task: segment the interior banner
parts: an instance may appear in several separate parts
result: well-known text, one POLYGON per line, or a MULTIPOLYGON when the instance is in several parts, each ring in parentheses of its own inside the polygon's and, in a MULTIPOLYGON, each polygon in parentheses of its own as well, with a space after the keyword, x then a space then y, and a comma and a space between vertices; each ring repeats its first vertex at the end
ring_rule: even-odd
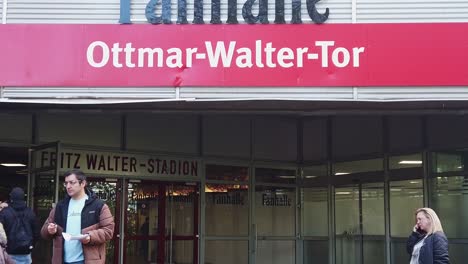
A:
POLYGON ((74 25, 29 24, 0 25, 0 86, 123 87, 185 87, 189 86, 204 87, 263 87, 381 86, 468 86, 468 23, 403 24, 335 24, 317 25, 313 24, 259 25, 74 25))

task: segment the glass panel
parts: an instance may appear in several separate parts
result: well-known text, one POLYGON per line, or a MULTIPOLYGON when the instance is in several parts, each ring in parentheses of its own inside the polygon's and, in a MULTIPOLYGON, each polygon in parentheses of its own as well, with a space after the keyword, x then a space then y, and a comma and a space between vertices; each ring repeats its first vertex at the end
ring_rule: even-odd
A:
POLYGON ((450 262, 453 263, 466 263, 466 261, 468 257, 468 244, 462 244, 450 243, 449 241, 449 250, 450 262))
MULTIPOLYGON (((179 263, 188 264, 193 263, 193 241, 189 240, 166 240, 165 247, 165 253, 164 251, 165 260, 160 260, 161 262, 166 263, 179 263)), ((127 242, 126 253, 126 263, 146 263, 150 264, 158 262, 158 243, 160 242, 154 240, 146 241, 148 248, 147 255, 141 254, 139 247, 139 245, 143 242, 136 240, 132 240, 127 242)))
MULTIPOLYGON (((363 264, 368 264, 385 263, 385 238, 383 237, 379 238, 381 237, 374 238, 364 237, 363 248, 364 246, 363 253, 363 264)), ((405 263, 407 262, 402 262, 405 263)))
POLYGON ((296 181, 296 172, 295 170, 285 169, 280 169, 260 168, 256 168, 255 171, 255 178, 256 182, 271 183, 294 184, 296 181))
POLYGON ((183 264, 192 264, 193 262, 193 252, 194 248, 193 241, 175 240, 171 241, 166 241, 166 259, 164 263, 183 264))
POLYGON ((352 264, 359 263, 360 241, 359 218, 359 190, 358 186, 351 186, 349 187, 335 188, 335 204, 336 234, 336 264, 352 264))
POLYGON ((318 184, 322 183, 323 185, 321 186, 326 186, 327 182, 327 165, 321 165, 317 166, 312 166, 303 168, 303 182, 306 184, 318 184))
POLYGON ((230 241, 218 240, 220 241, 206 240, 205 259, 205 264, 233 264, 248 263, 248 241, 230 241))
POLYGON ((146 241, 131 240, 127 241, 125 251, 125 263, 156 263, 158 250, 157 249, 158 242, 154 240, 146 241), (146 246, 143 253, 142 245, 146 246))
MULTIPOLYGON (((34 205, 34 209, 39 222, 41 225, 44 223, 48 216, 52 207, 55 197, 55 172, 45 172, 43 173, 37 173, 35 176, 34 199, 33 201, 34 205)), ((32 256, 35 263, 50 263, 52 255, 52 241, 40 239, 36 245, 33 252, 32 256)))
MULTIPOLYGON (((419 208, 423 207, 423 184, 422 180, 408 180, 404 181, 394 181, 390 182, 390 209, 391 237, 408 237, 415 223, 414 212, 419 208)), ((402 253, 402 254, 406 254, 406 247, 402 253)))
POLYGON ((262 240, 264 241, 258 241, 257 249, 256 262, 258 264, 295 264, 295 241, 268 241, 262 240))
MULTIPOLYGON (((88 178, 88 187, 102 200, 106 203, 109 208, 112 215, 116 218, 117 194, 117 182, 109 182, 102 179, 98 180, 96 179, 88 178)), ((109 264, 114 263, 114 259, 116 254, 115 249, 115 240, 110 240, 106 245, 106 263, 109 264)), ((114 234, 114 238, 117 236, 114 234)), ((118 230, 118 227, 115 228, 118 230)))
POLYGON ((127 201, 127 211, 126 234, 130 236, 145 235, 157 235, 159 195, 159 184, 152 182, 132 182, 128 184, 127 201))
POLYGON ((194 226, 195 204, 198 204, 198 196, 195 186, 177 185, 173 186, 168 188, 167 199, 169 204, 166 208, 166 228, 167 232, 166 235, 181 236, 194 236, 194 226))
POLYGON ((363 243, 363 259, 365 264, 385 263, 385 240, 384 195, 384 183, 377 183, 373 184, 362 184, 362 207, 363 243))
MULTIPOLYGON (((391 242, 391 255, 392 253, 391 259, 391 263, 394 264, 408 263, 409 261, 409 255, 406 250, 406 237, 405 239, 391 242)), ((409 233, 407 231, 408 235, 409 237, 409 233)), ((412 230, 408 231, 411 232, 411 231, 412 230)))
POLYGON ((336 255, 337 263, 348 264, 361 263, 361 242, 363 247, 363 254, 362 256, 364 263, 383 263, 385 257, 384 253, 385 249, 384 244, 385 225, 384 216, 384 198, 383 183, 378 183, 374 184, 362 184, 361 190, 362 202, 362 208, 359 208, 359 185, 337 188, 335 190, 336 240, 336 255), (362 209, 363 241, 361 241, 360 216, 359 215, 362 209))
POLYGON ((336 241, 336 264, 356 264, 360 263, 360 240, 358 235, 348 234, 337 236, 336 241))
POLYGON ((233 166, 219 165, 207 165, 206 168, 206 178, 209 180, 214 180, 237 181, 242 181, 247 182, 249 179, 248 168, 246 167, 233 166))
POLYGON ((327 189, 323 188, 303 188, 301 194, 302 192, 302 207, 301 205, 302 211, 303 236, 328 236, 328 193, 327 189))
POLYGON ((249 204, 248 193, 248 185, 233 185, 207 184, 205 188, 206 196, 206 234, 209 236, 244 236, 248 235, 249 204))
POLYGON ((377 183, 373 184, 362 184, 362 201, 363 235, 385 235, 384 200, 384 183, 377 183))
POLYGON ((304 242, 304 263, 311 264, 323 264, 328 263, 328 240, 324 241, 319 241, 307 240, 305 241, 304 242))
POLYGON ((295 228, 295 207, 296 201, 295 188, 269 187, 257 186, 255 192, 255 208, 257 228, 258 235, 265 236, 294 236, 295 228))
POLYGON ((346 175, 348 174, 357 173, 375 171, 382 171, 383 169, 383 159, 370 159, 368 160, 364 160, 345 162, 335 163, 333 167, 333 174, 338 176, 341 175, 346 175))
POLYGON ((345 236, 359 234, 359 190, 358 186, 351 186, 349 187, 335 188, 335 208, 336 230, 336 235, 343 235, 345 236))
POLYGON ((441 221, 445 234, 450 238, 468 238, 468 230, 465 225, 468 221, 468 210, 464 209, 468 207, 468 183, 467 176, 456 176, 454 177, 439 177, 430 179, 431 197, 431 205, 438 215, 441 221))
POLYGON ((432 171, 438 173, 444 172, 459 171, 463 171, 468 163, 468 151, 452 151, 454 152, 440 153, 432 153, 432 162, 433 166, 432 171))
POLYGON ((411 155, 395 156, 389 158, 389 167, 391 170, 396 169, 413 168, 418 167, 422 167, 422 163, 423 163, 421 154, 415 154, 411 155))

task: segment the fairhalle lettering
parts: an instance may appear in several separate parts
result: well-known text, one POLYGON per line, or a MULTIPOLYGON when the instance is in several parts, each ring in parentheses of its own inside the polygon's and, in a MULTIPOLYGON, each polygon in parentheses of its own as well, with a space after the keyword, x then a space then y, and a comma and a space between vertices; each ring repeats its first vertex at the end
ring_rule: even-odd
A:
MULTIPOLYGON (((170 1, 172 0, 149 0, 145 10, 145 15, 148 22, 152 24, 172 24, 171 16, 171 12, 173 5, 173 1, 177 5, 177 24, 188 24, 187 15, 187 0, 170 1), (161 9, 161 15, 156 14, 157 7, 161 9)), ((242 15, 245 22, 249 24, 269 24, 268 15, 268 0, 258 0, 259 10, 257 16, 253 15, 253 7, 257 0, 246 0, 242 9, 242 15)), ((317 24, 322 24, 328 19, 330 11, 328 7, 323 14, 318 12, 316 4, 322 0, 307 0, 306 3, 307 12, 312 21, 317 24)), ((211 19, 208 23, 215 24, 222 24, 221 17, 221 0, 211 0, 211 19)), ((237 13, 237 0, 222 0, 227 1, 228 11, 226 24, 238 24, 237 13)), ((285 5, 284 0, 275 0, 275 19, 272 23, 279 24, 285 24, 285 5)), ((301 13, 301 0, 292 0, 291 15, 291 24, 302 24, 301 13)), ((119 22, 123 24, 128 24, 132 23, 130 17, 130 0, 122 0, 120 12, 120 18, 119 22)), ((193 8, 194 15, 193 24, 205 24, 203 17, 204 12, 202 0, 195 0, 193 8)))

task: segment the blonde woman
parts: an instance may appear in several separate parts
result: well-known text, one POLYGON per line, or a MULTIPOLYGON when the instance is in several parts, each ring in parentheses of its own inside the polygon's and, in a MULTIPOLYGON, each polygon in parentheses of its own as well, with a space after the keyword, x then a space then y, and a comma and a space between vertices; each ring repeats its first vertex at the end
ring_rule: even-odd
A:
POLYGON ((445 235, 440 221, 436 213, 431 208, 421 208, 415 211, 416 222, 412 233, 408 239, 407 244, 407 250, 411 257, 410 264, 450 264, 448 249, 448 241, 445 235))

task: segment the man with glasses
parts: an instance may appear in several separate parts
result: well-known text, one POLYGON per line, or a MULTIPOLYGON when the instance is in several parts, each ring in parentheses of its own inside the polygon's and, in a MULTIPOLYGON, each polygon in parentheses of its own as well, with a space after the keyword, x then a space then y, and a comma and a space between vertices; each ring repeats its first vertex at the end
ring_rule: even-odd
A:
POLYGON ((115 225, 113 217, 108 206, 86 187, 87 183, 85 174, 79 170, 73 170, 66 173, 64 184, 67 194, 66 198, 58 202, 56 206, 51 211, 41 230, 42 238, 54 240, 52 264, 104 264, 106 256, 106 242, 112 239, 115 225))

